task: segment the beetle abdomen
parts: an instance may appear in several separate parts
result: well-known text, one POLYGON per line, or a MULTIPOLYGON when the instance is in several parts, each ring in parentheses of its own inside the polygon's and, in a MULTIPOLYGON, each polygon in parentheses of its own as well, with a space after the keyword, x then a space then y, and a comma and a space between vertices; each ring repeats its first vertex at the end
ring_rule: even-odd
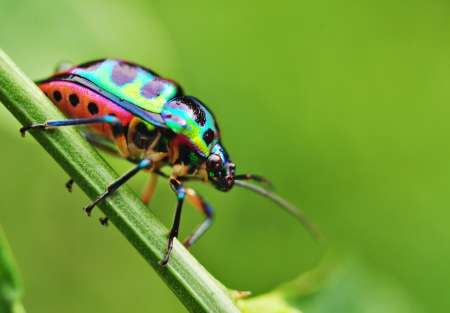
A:
MULTIPOLYGON (((39 87, 56 106, 69 118, 88 118, 109 115, 115 115, 121 121, 124 126, 128 124, 133 117, 131 113, 123 109, 113 102, 89 89, 75 83, 64 81, 49 81, 39 84, 39 87)), ((109 139, 112 139, 111 126, 107 124, 94 124, 89 127, 97 133, 109 139)))

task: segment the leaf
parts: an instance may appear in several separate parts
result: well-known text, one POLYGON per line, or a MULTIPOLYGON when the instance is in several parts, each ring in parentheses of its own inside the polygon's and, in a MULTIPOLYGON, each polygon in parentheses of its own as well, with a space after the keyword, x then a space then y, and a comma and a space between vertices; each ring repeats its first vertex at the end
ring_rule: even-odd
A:
POLYGON ((302 275, 293 281, 282 286, 269 293, 247 299, 238 300, 237 304, 243 313, 346 313, 410 313, 419 311, 412 301, 398 285, 376 273, 369 271, 358 258, 350 258, 344 261, 325 262, 316 269, 302 275))

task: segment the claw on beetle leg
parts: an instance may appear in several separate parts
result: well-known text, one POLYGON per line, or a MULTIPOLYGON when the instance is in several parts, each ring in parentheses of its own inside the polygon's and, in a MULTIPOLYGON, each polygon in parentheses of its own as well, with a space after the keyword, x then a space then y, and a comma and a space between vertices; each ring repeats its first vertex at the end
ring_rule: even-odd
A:
POLYGON ((68 191, 68 192, 72 192, 73 188, 74 181, 73 178, 70 178, 65 184, 65 186, 68 191))
POLYGON ((30 131, 32 129, 37 129, 44 130, 48 128, 48 127, 47 123, 38 123, 34 124, 20 128, 20 130, 19 130, 23 138, 24 136, 25 138, 26 133, 30 131))
POLYGON ((99 222, 100 220, 101 225, 106 226, 108 226, 109 222, 109 221, 108 217, 104 216, 106 217, 99 218, 99 222))

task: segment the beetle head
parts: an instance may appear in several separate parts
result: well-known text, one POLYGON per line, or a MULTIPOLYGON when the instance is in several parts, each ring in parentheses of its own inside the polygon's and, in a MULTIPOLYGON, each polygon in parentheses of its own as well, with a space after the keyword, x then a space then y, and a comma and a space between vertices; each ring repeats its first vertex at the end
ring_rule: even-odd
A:
POLYGON ((213 185, 219 190, 224 191, 228 191, 233 187, 235 178, 235 164, 228 159, 228 155, 222 145, 218 143, 212 148, 211 153, 208 157, 206 162, 206 166, 209 178, 213 185))

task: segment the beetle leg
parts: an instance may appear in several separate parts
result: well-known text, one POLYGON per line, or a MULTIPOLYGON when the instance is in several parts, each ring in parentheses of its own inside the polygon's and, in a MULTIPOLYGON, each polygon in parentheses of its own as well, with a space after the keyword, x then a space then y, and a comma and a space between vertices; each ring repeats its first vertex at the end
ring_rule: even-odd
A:
POLYGON ((190 188, 186 188, 186 194, 187 200, 202 213, 205 215, 204 221, 199 225, 197 227, 191 235, 187 237, 183 245, 187 248, 191 247, 209 228, 212 224, 213 220, 213 210, 203 198, 194 190, 190 188))
POLYGON ((72 62, 64 61, 60 61, 55 67, 54 74, 62 73, 62 72, 66 71, 75 66, 72 62))
POLYGON ((266 178, 265 177, 253 174, 238 174, 240 175, 235 175, 235 180, 252 180, 265 185, 271 190, 275 189, 274 188, 272 182, 266 178))
POLYGON ((87 141, 94 146, 99 149, 109 154, 114 156, 119 157, 121 156, 115 145, 110 141, 96 134, 89 132, 85 132, 84 135, 87 141))
POLYGON ((177 205, 174 220, 168 237, 167 250, 163 258, 160 263, 162 266, 166 266, 169 260, 170 256, 173 246, 173 241, 178 235, 179 227, 181 218, 181 214, 183 203, 185 196, 185 188, 179 180, 175 178, 171 178, 169 182, 172 189, 176 194, 177 198, 177 205))
POLYGON ((85 212, 90 216, 92 210, 99 202, 103 200, 109 196, 120 187, 141 170, 149 168, 151 165, 151 161, 147 159, 142 159, 136 166, 126 173, 120 177, 108 186, 105 192, 100 195, 92 202, 84 208, 85 212))
MULTIPOLYGON (((117 125, 111 124, 111 127, 113 136, 113 140, 118 149, 118 154, 124 157, 124 158, 128 158, 129 154, 129 151, 127 143, 124 129, 121 123, 119 121, 119 125, 117 125)), ((109 220, 107 216, 105 216, 99 219, 100 223, 104 226, 108 226, 108 220, 109 220)))
POLYGON ((29 130, 36 129, 45 130, 50 128, 54 128, 66 126, 72 126, 93 124, 100 123, 106 123, 110 124, 119 132, 122 127, 120 120, 116 117, 111 115, 104 116, 91 118, 80 118, 61 120, 50 120, 43 123, 37 123, 27 126, 21 127, 20 131, 23 137, 29 130))
MULTIPOLYGON (((32 129, 47 130, 45 129, 67 126, 71 126, 86 125, 100 123, 106 123, 111 124, 114 140, 121 153, 124 157, 128 157, 129 154, 124 133, 123 127, 120 121, 117 117, 110 115, 98 117, 92 118, 81 118, 62 120, 52 120, 42 123, 38 123, 27 126, 22 127, 20 131, 23 137, 27 132, 32 129)), ((66 188, 70 191, 72 190, 73 178, 66 183, 66 188)))
POLYGON ((144 204, 148 205, 154 194, 158 179, 158 175, 152 173, 151 172, 150 177, 141 195, 141 199, 144 204))
POLYGON ((65 186, 69 192, 72 192, 74 182, 73 178, 69 178, 69 179, 65 184, 65 186))
POLYGON ((99 218, 99 220, 101 224, 101 225, 106 226, 108 226, 108 221, 109 221, 108 217, 104 216, 104 217, 99 218))
POLYGON ((47 121, 43 123, 38 123, 27 126, 21 128, 20 131, 23 137, 29 130, 36 129, 44 130, 48 129, 66 126, 74 126, 95 124, 102 123, 106 123, 111 125, 114 141, 122 155, 126 158, 129 154, 122 124, 120 120, 116 117, 112 115, 107 115, 103 116, 90 118, 80 118, 61 120, 53 120, 47 121))
POLYGON ((130 153, 129 152, 125 134, 124 135, 124 130, 121 124, 120 126, 120 133, 119 133, 116 131, 114 131, 114 126, 112 126, 113 130, 114 141, 119 150, 120 154, 125 158, 128 158, 130 153))

